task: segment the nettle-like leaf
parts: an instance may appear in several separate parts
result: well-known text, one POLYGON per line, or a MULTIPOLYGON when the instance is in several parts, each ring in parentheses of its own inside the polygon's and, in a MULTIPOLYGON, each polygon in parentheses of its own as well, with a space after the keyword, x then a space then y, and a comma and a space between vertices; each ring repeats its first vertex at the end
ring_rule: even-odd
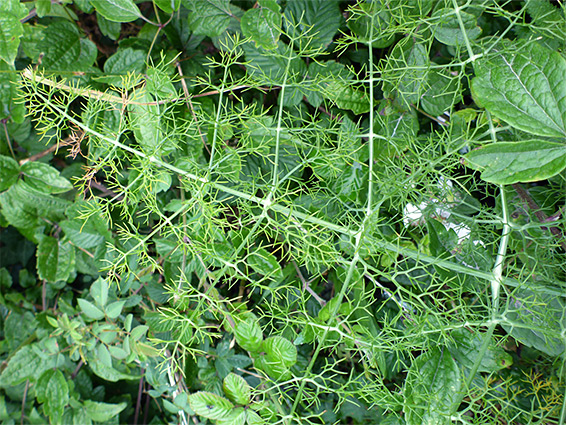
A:
POLYGON ((481 178, 486 181, 498 184, 511 184, 519 182, 532 182, 547 179, 559 173, 566 168, 566 144, 537 140, 528 140, 530 141, 496 143, 474 150, 466 155, 466 163, 469 167, 482 171, 481 178))
POLYGON ((276 47, 280 36, 282 19, 280 11, 280 6, 273 0, 260 0, 258 3, 259 7, 250 9, 245 12, 241 20, 241 26, 242 32, 245 37, 249 37, 259 46, 268 49, 276 47))
POLYGON ((215 37, 219 36, 226 31, 230 22, 230 19, 233 14, 229 0, 187 0, 186 6, 189 10, 189 26, 194 33, 200 35, 205 35, 211 37, 215 37))
POLYGON ((41 65, 44 69, 51 71, 84 71, 93 64, 96 59, 97 51, 95 44, 86 38, 81 37, 79 30, 75 24, 67 21, 58 21, 48 26, 44 32, 44 37, 42 41, 38 46, 39 51, 43 54, 41 65))
POLYGON ((38 401, 43 404, 43 410, 53 423, 59 423, 63 415, 65 407, 69 401, 69 388, 66 380, 63 374, 60 370, 55 370, 51 369, 44 372, 38 380, 36 388, 36 396, 38 401))
POLYGON ((564 138, 566 134, 566 81, 563 77, 566 73, 566 59, 557 52, 550 50, 534 42, 528 43, 503 43, 501 47, 496 48, 496 53, 476 61, 475 66, 476 77, 472 81, 471 85, 473 97, 479 105, 484 107, 495 116, 507 122, 515 128, 540 136, 564 138))
POLYGON ((461 376, 459 367, 447 350, 438 348, 434 348, 429 352, 421 354, 412 364, 405 382, 404 396, 405 400, 405 418, 408 425, 436 424, 438 425, 451 423, 451 415, 457 410, 460 398, 459 394, 461 387, 461 376))
MULTIPOLYGON (((471 369, 477 360, 478 355, 484 342, 485 335, 481 333, 475 333, 463 328, 451 331, 451 336, 454 340, 454 344, 447 347, 449 351, 454 357, 456 361, 466 368, 471 369)), ((495 345, 495 341, 491 341, 487 349, 480 360, 478 372, 494 372, 503 368, 511 367, 513 361, 511 355, 507 353, 504 349, 495 345)))
POLYGON ((285 14, 287 31, 292 35, 299 39, 299 44, 303 43, 310 48, 317 48, 321 47, 325 48, 331 43, 343 20, 337 0, 289 0, 286 5, 285 14), (305 36, 301 39, 298 35, 305 36))

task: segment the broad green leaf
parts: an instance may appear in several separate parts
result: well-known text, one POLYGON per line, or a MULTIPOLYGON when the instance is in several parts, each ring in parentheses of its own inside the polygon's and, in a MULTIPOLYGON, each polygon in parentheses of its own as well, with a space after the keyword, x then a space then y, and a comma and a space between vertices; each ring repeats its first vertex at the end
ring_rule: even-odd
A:
POLYGON ((233 402, 238 405, 246 405, 250 403, 251 397, 251 388, 242 376, 238 375, 234 373, 230 373, 223 379, 223 389, 228 398, 233 402))
POLYGON ((187 0, 186 6, 189 10, 188 20, 190 29, 197 35, 205 35, 211 37, 216 37, 221 35, 228 27, 232 13, 230 6, 229 0, 187 0))
POLYGON ((91 295, 99 307, 103 308, 107 303, 108 300, 109 284, 107 280, 103 278, 98 278, 91 286, 89 291, 91 295))
POLYGON ((452 106, 460 102, 461 98, 461 93, 459 84, 457 79, 450 76, 446 73, 436 71, 432 71, 428 73, 425 89, 427 90, 422 94, 420 101, 420 105, 424 111, 433 116, 437 116, 441 115, 446 111, 450 111, 452 106))
POLYGON ((65 210, 69 205, 69 201, 62 199, 37 191, 24 182, 19 181, 6 191, 0 195, 0 204, 2 207, 2 213, 9 223, 20 229, 25 229, 39 225, 38 218, 46 219, 56 222, 63 218, 63 214, 65 210))
POLYGON ((501 142, 491 144, 468 153, 465 158, 468 166, 474 169, 482 171, 481 178, 486 181, 498 184, 511 184, 519 182, 530 182, 543 180, 551 177, 559 173, 566 168, 566 144, 537 140, 517 142, 501 142))
POLYGON ((423 353, 414 361, 409 370, 405 383, 404 391, 405 405, 405 418, 407 425, 447 425, 451 423, 451 415, 456 411, 460 399, 461 381, 460 370, 447 349, 434 348, 429 352, 423 353))
POLYGON ((287 339, 280 336, 272 336, 263 341, 262 346, 262 351, 266 354, 257 359, 255 366, 263 370, 272 378, 278 380, 286 379, 291 376, 289 369, 297 362, 297 350, 294 344, 287 339))
POLYGON ((89 400, 85 400, 83 404, 87 415, 91 419, 96 422, 105 422, 109 421, 121 413, 127 406, 126 402, 116 404, 97 402, 89 400))
POLYGON ((52 237, 46 236, 39 243, 37 254, 37 269, 40 279, 44 279, 49 282, 66 281, 74 269, 75 259, 75 255, 74 248, 67 242, 63 242, 52 237))
POLYGON ((564 337, 566 330, 566 303, 563 297, 550 295, 544 291, 545 283, 541 282, 536 286, 530 285, 518 288, 509 295, 507 305, 501 306, 503 320, 501 325, 510 335, 523 344, 536 349, 553 357, 557 358, 564 354, 566 346, 564 337))
POLYGON ((108 58, 104 65, 104 75, 100 80, 106 83, 120 87, 124 87, 124 80, 128 81, 127 74, 133 74, 140 78, 145 68, 145 63, 147 54, 141 50, 130 48, 126 48, 122 49, 119 49, 115 54, 108 58))
POLYGON ((389 97, 400 97, 400 102, 406 109, 411 104, 417 103, 427 88, 427 78, 431 64, 426 46, 411 39, 407 38, 395 46, 392 52, 389 56, 383 72, 384 80, 383 90, 385 95, 389 97))
POLYGON ((303 95, 301 90, 297 87, 292 87, 292 83, 297 83, 301 81, 306 77, 307 69, 305 62, 288 46, 280 42, 275 50, 269 50, 254 47, 253 43, 247 43, 242 46, 246 56, 247 63, 246 67, 249 74, 250 74, 262 84, 272 85, 287 84, 281 100, 285 106, 294 106, 301 102, 303 95))
POLYGON ((51 369, 44 372, 38 380, 36 388, 36 396, 38 401, 43 404, 43 411, 50 419, 51 423, 60 423, 64 412, 65 407, 69 401, 69 388, 66 380, 63 374, 60 370, 55 370, 51 369))
POLYGON ((24 382, 28 379, 34 382, 41 376, 43 372, 56 366, 56 356, 50 354, 44 351, 40 348, 38 343, 26 345, 12 355, 7 365, 0 376, 0 387, 8 387, 17 385, 24 382))
POLYGON ((99 320, 104 318, 104 312, 92 303, 84 299, 80 298, 77 301, 79 306, 86 316, 90 318, 95 320, 99 320))
POLYGON ((76 25, 67 21, 58 21, 51 24, 45 29, 43 40, 39 43, 38 48, 43 55, 41 66, 45 69, 51 71, 84 71, 92 65, 96 59, 97 51, 96 46, 90 40, 82 38, 76 25))
POLYGON ((432 17, 435 23, 433 30, 434 35, 437 40, 442 43, 449 46, 463 46, 465 43, 465 39, 472 40, 476 39, 482 32, 481 28, 477 24, 477 17, 460 9, 456 12, 450 8, 436 10, 432 17), (464 25, 465 34, 461 29, 457 14, 459 14, 464 25))
POLYGON ((248 256, 248 263, 252 269, 258 273, 271 278, 277 281, 281 280, 283 278, 283 274, 280 265, 275 257, 269 252, 263 248, 259 248, 248 256))
POLYGON ((263 338, 263 334, 260 326, 258 320, 250 317, 238 322, 235 327, 235 335, 238 345, 245 350, 252 352, 256 352, 260 349, 263 338))
POLYGON ((247 413, 249 410, 243 407, 237 407, 232 410, 229 415, 224 418, 217 421, 217 425, 245 425, 247 418, 247 413))
POLYGON ((146 92, 136 95, 136 100, 145 104, 135 104, 129 106, 129 110, 130 124, 137 142, 140 144, 143 152, 149 155, 155 154, 156 149, 160 144, 162 139, 161 134, 160 123, 161 117, 159 105, 152 105, 147 103, 153 102, 153 98, 146 92))
POLYGON ((97 14, 97 20, 98 26, 102 34, 108 37, 113 40, 118 40, 121 32, 121 25, 119 22, 115 22, 108 20, 101 14, 97 14))
POLYGON ((512 126, 535 135, 564 138, 566 134, 566 68, 566 59, 557 52, 552 51, 534 42, 527 45, 506 43, 494 54, 476 61, 475 66, 476 75, 471 84, 472 94, 478 105, 483 106, 495 116, 507 122, 512 126))
POLYGON ((155 4, 163 11, 167 13, 172 13, 178 10, 179 10, 181 4, 181 0, 153 0, 154 4, 155 4))
POLYGON ((17 55, 20 39, 24 33, 24 27, 20 21, 28 15, 28 7, 18 0, 2 0, 0 3, 0 60, 5 61, 5 64, 12 66, 17 55))
POLYGON ((297 44, 302 44, 311 48, 326 48, 331 43, 343 20, 337 0, 288 0, 286 5, 285 12, 287 30, 291 37, 297 37, 297 44))
POLYGON ((189 395, 189 404, 192 410, 198 415, 208 419, 217 420, 223 419, 229 416, 234 405, 230 401, 225 398, 209 392, 200 391, 189 395))
POLYGON ((140 325, 132 329, 132 330, 130 335, 133 341, 136 341, 141 339, 147 332, 149 328, 148 326, 144 325, 140 325))
POLYGON ((106 220, 103 216, 100 204, 96 201, 92 199, 90 200, 76 200, 65 212, 69 220, 60 221, 59 225, 73 244, 80 248, 87 249, 98 247, 106 241, 112 242, 112 233, 108 230, 108 226, 106 220))
POLYGON ((103 379, 107 381, 114 382, 121 380, 137 380, 141 377, 137 374, 125 373, 118 370, 114 367, 110 367, 105 364, 93 353, 89 353, 87 356, 87 360, 90 368, 94 374, 103 379))
POLYGON ((17 17, 10 13, 4 12, 0 9, 0 59, 4 60, 8 65, 13 65, 17 55, 20 39, 24 33, 23 26, 17 17))
POLYGON ((395 34, 390 32, 392 16, 389 10, 389 6, 381 0, 373 2, 359 2, 353 7, 349 9, 350 15, 347 24, 350 29, 360 42, 372 45, 373 48, 384 48, 390 46, 395 40, 395 34))
POLYGON ((52 4, 51 5, 51 0, 36 0, 36 9, 38 17, 43 17, 47 15, 51 12, 51 8, 52 4))
MULTIPOLYGON (((18 87, 20 79, 19 75, 14 66, 0 60, 0 121, 9 118, 16 123, 23 123, 25 118, 26 108, 23 102, 18 102, 18 99, 22 93, 18 87)), ((2 183, 1 176, 0 176, 0 187, 2 183)))
POLYGON ((91 5, 94 6, 96 10, 108 20, 116 22, 132 22, 139 18, 141 15, 140 11, 133 0, 90 0, 91 5))
POLYGON ((276 47, 279 39, 281 28, 281 24, 282 20, 279 5, 273 0, 258 1, 259 7, 250 9, 246 11, 241 20, 241 29, 244 36, 249 37, 259 46, 268 49, 276 47))
POLYGON ((397 0, 395 3, 395 7, 392 13, 392 18, 398 22, 404 24, 408 21, 415 20, 422 17, 427 16, 431 10, 433 5, 433 0, 397 0))
MULTIPOLYGON (((448 346, 448 350, 461 365, 469 369, 475 364, 479 353, 484 342, 485 335, 481 333, 475 333, 463 328, 451 331, 451 336, 454 340, 454 344, 448 346)), ((513 362, 511 355, 507 353, 502 348, 495 345, 495 341, 492 340, 487 350, 481 359, 478 372, 493 372, 511 366, 513 362)))
POLYGON ((6 190, 16 182, 18 178, 20 166, 15 160, 7 156, 0 155, 0 192, 6 190))
POLYGON ((333 81, 328 84, 324 90, 323 96, 335 102, 338 107, 342 109, 352 110, 356 114, 362 114, 368 112, 370 109, 370 103, 369 98, 366 92, 360 89, 355 88, 349 83, 341 81, 333 81))
POLYGON ((61 176, 59 171, 47 164, 39 162, 34 161, 26 163, 21 166, 21 172, 23 175, 26 182, 32 187, 43 192, 52 194, 63 193, 73 189, 73 186, 69 180, 61 176))
POLYGON ((126 301, 122 300, 118 301, 116 301, 111 303, 105 307, 106 316, 111 319, 116 319, 121 313, 126 301))

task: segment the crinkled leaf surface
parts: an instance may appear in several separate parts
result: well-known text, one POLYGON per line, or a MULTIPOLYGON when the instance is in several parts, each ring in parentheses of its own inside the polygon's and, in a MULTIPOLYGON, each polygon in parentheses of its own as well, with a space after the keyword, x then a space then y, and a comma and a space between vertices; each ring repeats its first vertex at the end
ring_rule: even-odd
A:
POLYGON ((477 17, 460 9, 456 12, 453 8, 445 8, 436 11, 433 16, 437 23, 433 30, 435 38, 442 43, 449 46, 461 46, 465 44, 465 39, 472 40, 476 39, 482 32, 481 28, 477 24, 477 17), (459 14, 465 30, 465 34, 462 30, 457 14, 459 14))
POLYGON ((287 29, 292 35, 297 36, 301 42, 306 44, 306 40, 309 40, 309 47, 314 48, 322 47, 325 48, 331 43, 342 22, 342 17, 339 6, 338 1, 334 0, 288 0, 285 12, 287 29), (303 38, 298 37, 300 34, 303 38))
POLYGON ((241 20, 241 28, 242 32, 245 37, 250 37, 257 45, 267 49, 276 47, 280 35, 282 18, 279 5, 273 0, 263 0, 258 3, 260 7, 250 9, 246 11, 241 20))
POLYGON ((189 395, 189 405, 194 412, 203 417, 209 419, 217 420, 226 418, 230 413, 233 407, 233 404, 225 398, 209 392, 199 391, 199 392, 189 395))
POLYGON ((491 144, 473 151, 466 155, 467 166, 482 171, 481 178, 486 181, 498 184, 511 184, 519 182, 530 182, 543 180, 551 177, 561 172, 566 166, 566 144, 537 140, 518 142, 503 142, 491 144))
POLYGON ((405 417, 407 425, 420 425, 427 424, 442 425, 451 423, 450 416, 457 409, 459 401, 459 392, 461 388, 461 379, 459 367, 454 360, 448 350, 435 348, 428 352, 421 354, 412 364, 405 382, 404 396, 405 400, 405 417))
POLYGON ((211 37, 216 37, 222 34, 228 28, 232 14, 230 4, 228 0, 189 0, 187 6, 190 11, 188 18, 190 27, 194 34, 201 35, 205 35, 211 37))
POLYGON ((521 44, 510 45, 506 44, 494 54, 478 60, 475 64, 476 77, 472 81, 471 85, 473 97, 479 105, 484 107, 495 116, 507 122, 513 127, 536 135, 562 138, 566 136, 566 70, 566 59, 558 53, 533 42, 527 45, 521 44))

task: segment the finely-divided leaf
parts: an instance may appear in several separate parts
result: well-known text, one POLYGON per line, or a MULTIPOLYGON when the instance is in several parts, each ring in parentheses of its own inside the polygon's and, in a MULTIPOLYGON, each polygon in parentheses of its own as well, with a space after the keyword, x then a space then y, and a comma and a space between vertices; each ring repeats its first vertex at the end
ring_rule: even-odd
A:
POLYGON ((562 138, 566 136, 566 70, 566 60, 559 52, 552 51, 534 42, 526 45, 522 43, 514 45, 504 44, 496 54, 478 60, 475 64, 476 75, 471 84, 472 94, 476 102, 497 117, 507 122, 513 127, 536 135, 562 138))
POLYGON ((98 13, 105 17, 107 20, 115 22, 132 22, 139 18, 141 15, 140 11, 133 0, 90 0, 91 5, 94 6, 98 13))
POLYGON ((446 349, 435 348, 429 352, 421 354, 412 364, 405 382, 404 394, 405 400, 405 418, 407 425, 420 425, 427 424, 442 425, 451 423, 451 415, 456 411, 460 399, 461 379, 459 367, 446 349))
POLYGON ((466 155, 466 164, 471 168, 482 171, 481 178, 486 181, 497 184, 511 184, 519 182, 532 182, 547 179, 559 173, 566 168, 566 144, 537 140, 518 142, 502 142, 491 144, 473 151, 466 155))
POLYGON ((436 11, 433 16, 435 23, 433 30, 435 38, 440 42, 449 46, 463 46, 466 38, 469 40, 474 40, 481 34, 482 30, 477 24, 477 20, 476 16, 459 9, 458 12, 451 8, 444 8, 436 11), (465 33, 462 31, 457 14, 459 14, 464 26, 465 33))
POLYGON ((288 0, 285 12, 287 30, 292 37, 296 37, 299 43, 303 43, 311 48, 326 48, 331 43, 343 20, 337 0, 288 0))
POLYGON ((281 24, 282 20, 279 6, 275 0, 260 0, 258 3, 259 7, 250 9, 246 11, 241 20, 241 29, 244 36, 249 37, 259 46, 266 49, 275 48, 279 39, 281 28, 281 24))
POLYGON ((251 397, 251 387, 245 380, 242 376, 236 374, 231 372, 224 378, 223 383, 223 389, 228 398, 235 403, 239 405, 246 405, 250 403, 251 397))
POLYGON ((205 418, 215 420, 226 419, 234 406, 230 401, 225 398, 213 393, 200 391, 193 394, 189 395, 189 404, 192 410, 197 414, 205 418))

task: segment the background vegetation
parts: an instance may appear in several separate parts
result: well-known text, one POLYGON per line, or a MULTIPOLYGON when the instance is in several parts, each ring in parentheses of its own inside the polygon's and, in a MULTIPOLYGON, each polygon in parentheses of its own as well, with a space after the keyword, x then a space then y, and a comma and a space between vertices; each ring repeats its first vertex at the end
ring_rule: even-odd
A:
POLYGON ((361 424, 565 424, 565 322, 566 98, 565 8, 561 1, 449 0, 152 0, 3 0, 0 4, 0 359, 0 420, 4 423, 361 424))

